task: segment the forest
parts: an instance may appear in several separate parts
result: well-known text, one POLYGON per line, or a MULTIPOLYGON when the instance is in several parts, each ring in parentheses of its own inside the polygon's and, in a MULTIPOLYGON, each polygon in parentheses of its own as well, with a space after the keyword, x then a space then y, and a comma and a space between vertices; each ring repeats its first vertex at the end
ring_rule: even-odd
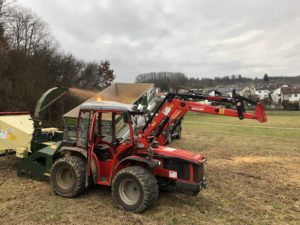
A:
MULTIPOLYGON (((112 69, 109 61, 100 59, 96 62, 86 62, 75 57, 70 53, 66 53, 62 51, 57 41, 50 31, 46 23, 28 9, 21 7, 14 2, 9 0, 0 0, 0 97, 0 111, 28 111, 32 112, 38 99, 44 91, 55 86, 70 87, 74 87, 92 90, 100 90, 111 84, 115 80, 115 75, 112 69)), ((56 111, 62 113, 78 104, 76 99, 65 98, 55 105, 56 111)))

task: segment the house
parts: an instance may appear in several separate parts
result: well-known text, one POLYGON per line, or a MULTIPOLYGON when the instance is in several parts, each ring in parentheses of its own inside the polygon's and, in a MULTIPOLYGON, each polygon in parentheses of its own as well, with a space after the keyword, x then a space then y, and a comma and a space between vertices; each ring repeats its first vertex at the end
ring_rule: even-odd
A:
POLYGON ((275 90, 277 86, 271 85, 267 84, 269 85, 257 86, 255 87, 256 91, 255 91, 257 96, 259 97, 259 100, 263 100, 268 99, 270 98, 270 94, 271 94, 273 90, 275 90))
POLYGON ((283 101, 285 100, 291 102, 298 102, 300 101, 300 86, 298 87, 288 86, 286 86, 281 88, 282 100, 283 101))
POLYGON ((281 87, 278 88, 271 92, 270 96, 271 94, 271 97, 272 101, 276 104, 278 104, 282 102, 281 93, 281 87))
POLYGON ((221 96, 232 97, 232 93, 233 89, 238 89, 235 87, 227 87, 229 86, 223 87, 218 87, 218 86, 213 89, 208 89, 204 90, 204 92, 206 95, 213 96, 221 96))
POLYGON ((239 94, 240 95, 247 98, 258 98, 258 95, 257 97, 255 87, 251 86, 248 86, 243 88, 238 92, 239 94))
POLYGON ((211 91, 206 95, 211 96, 222 96, 222 93, 217 90, 213 90, 211 91))
POLYGON ((299 102, 300 100, 300 86, 298 86, 284 85, 274 90, 271 94, 272 101, 276 104, 280 104, 285 100, 291 102, 299 102))
POLYGON ((264 89, 259 89, 255 91, 255 93, 259 98, 259 100, 263 100, 269 98, 270 90, 264 89))
POLYGON ((237 87, 236 87, 230 86, 232 87, 217 87, 217 91, 221 92, 223 96, 225 96, 232 97, 232 93, 233 89, 237 89, 237 87))

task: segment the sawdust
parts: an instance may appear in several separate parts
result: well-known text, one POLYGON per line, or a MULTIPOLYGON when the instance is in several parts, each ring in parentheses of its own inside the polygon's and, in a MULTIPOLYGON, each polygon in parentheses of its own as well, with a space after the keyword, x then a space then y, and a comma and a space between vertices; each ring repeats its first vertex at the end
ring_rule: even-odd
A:
POLYGON ((231 159, 234 161, 232 162, 237 163, 261 163, 270 162, 274 163, 282 161, 285 158, 273 156, 238 156, 231 159))
POLYGON ((85 100, 95 96, 100 91, 87 90, 76 88, 69 88, 69 94, 72 96, 77 98, 81 100, 85 100))
POLYGON ((85 100, 90 99, 94 101, 113 101, 120 102, 126 104, 131 104, 135 101, 137 96, 129 96, 131 95, 125 96, 113 95, 101 94, 100 96, 99 91, 87 90, 75 88, 70 88, 69 90, 69 94, 72 96, 77 98, 81 100, 85 100))

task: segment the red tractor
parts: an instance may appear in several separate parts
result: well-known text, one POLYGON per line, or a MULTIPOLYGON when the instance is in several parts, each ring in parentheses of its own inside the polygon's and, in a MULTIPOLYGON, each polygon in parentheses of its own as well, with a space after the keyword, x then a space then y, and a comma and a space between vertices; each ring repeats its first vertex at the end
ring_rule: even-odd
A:
POLYGON ((252 103, 256 105, 256 110, 254 114, 245 113, 243 103, 246 99, 237 96, 231 99, 226 98, 192 95, 168 94, 162 104, 148 121, 143 129, 138 130, 135 122, 137 116, 145 114, 134 106, 113 102, 89 102, 82 104, 78 118, 76 142, 63 141, 53 156, 53 164, 50 175, 51 184, 56 194, 65 197, 73 197, 85 190, 88 185, 95 184, 112 187, 112 194, 114 202, 121 209, 140 213, 152 205, 158 197, 159 189, 163 189, 195 195, 206 186, 204 171, 204 165, 206 158, 200 154, 181 149, 177 149, 159 145, 155 142, 174 113, 180 111, 185 112, 189 111, 200 112, 253 119, 265 122, 266 118, 263 106, 259 103, 252 103), (212 101, 231 102, 237 106, 237 110, 231 110, 220 107, 204 105, 191 101, 190 99, 208 99, 212 101))

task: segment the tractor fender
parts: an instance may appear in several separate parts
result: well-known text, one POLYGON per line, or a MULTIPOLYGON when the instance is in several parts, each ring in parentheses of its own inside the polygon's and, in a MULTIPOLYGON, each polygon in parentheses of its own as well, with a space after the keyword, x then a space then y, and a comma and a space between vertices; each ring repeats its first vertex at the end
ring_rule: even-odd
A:
POLYGON ((151 160, 137 156, 129 156, 125 158, 118 162, 118 163, 115 168, 115 172, 117 172, 119 167, 123 164, 129 162, 138 162, 146 164, 150 168, 152 169, 153 168, 159 165, 158 162, 159 164, 159 162, 155 160, 151 160))
MULTIPOLYGON (((71 147, 65 146, 67 147, 62 147, 56 151, 53 157, 53 162, 60 158, 62 154, 66 153, 66 154, 70 153, 75 152, 81 155, 82 156, 86 159, 87 159, 87 151, 84 149, 77 147, 71 147)), ((92 171, 93 181, 96 185, 98 178, 98 169, 99 171, 98 165, 96 161, 95 157, 92 157, 92 163, 91 167, 92 171)))
POLYGON ((60 155, 63 153, 72 152, 76 152, 80 154, 85 158, 87 158, 87 151, 84 149, 77 147, 72 147, 65 146, 61 147, 61 148, 57 150, 56 154, 53 156, 55 157, 54 160, 55 162, 57 158, 60 158, 60 155))

